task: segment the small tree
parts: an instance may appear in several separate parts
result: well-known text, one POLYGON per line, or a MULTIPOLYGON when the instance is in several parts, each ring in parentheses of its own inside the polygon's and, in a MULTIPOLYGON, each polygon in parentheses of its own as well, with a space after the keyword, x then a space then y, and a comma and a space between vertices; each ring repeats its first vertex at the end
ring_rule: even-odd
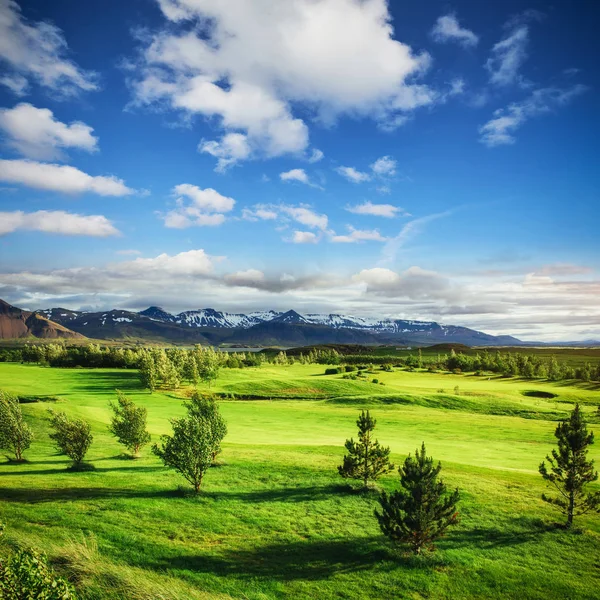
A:
POLYGON ((410 454, 406 459, 403 466, 399 468, 401 488, 388 496, 384 490, 380 497, 381 513, 376 510, 375 514, 382 532, 394 542, 409 544, 414 553, 419 554, 425 549, 434 550, 434 541, 443 536, 449 526, 454 525, 458 518, 456 507, 459 497, 458 489, 448 494, 444 483, 437 478, 441 470, 441 463, 434 467, 432 458, 427 456, 424 442, 420 451, 416 450, 414 459, 410 454))
POLYGON ((69 419, 64 412, 55 412, 50 409, 51 419, 51 425, 55 431, 49 435, 55 443, 59 452, 67 456, 73 460, 72 469, 78 469, 82 466, 83 460, 93 440, 90 424, 82 419, 69 419))
POLYGON ((191 397, 190 402, 186 403, 186 407, 190 415, 208 420, 211 424, 210 430, 213 438, 213 453, 212 462, 221 451, 221 443, 227 432, 227 426, 223 417, 220 413, 219 407, 214 397, 206 397, 195 391, 191 397))
POLYGON ((161 436, 161 445, 154 444, 152 450, 165 464, 179 472, 187 481, 193 485, 195 493, 198 493, 206 470, 211 466, 214 457, 218 451, 217 435, 213 429, 215 425, 211 419, 202 415, 191 402, 187 407, 188 412, 187 417, 171 420, 173 431, 173 436, 165 435, 161 436))
POLYGON ((14 460, 18 462, 24 461, 23 452, 29 448, 33 438, 33 434, 30 428, 24 420, 18 398, 0 390, 0 449, 7 450, 14 454, 14 460))
POLYGON ((109 430, 117 439, 119 443, 123 445, 131 452, 134 457, 138 456, 140 449, 150 441, 150 435, 146 429, 147 417, 147 409, 144 407, 138 407, 120 391, 116 389, 117 395, 117 405, 111 402, 110 406, 114 413, 109 426, 109 430))
POLYGON ((377 422, 368 411, 362 411, 357 421, 359 441, 355 442, 352 438, 346 440, 345 445, 348 454, 344 456, 343 464, 337 467, 339 474, 344 478, 362 480, 365 489, 370 481, 374 481, 381 475, 394 470, 394 465, 389 462, 390 447, 382 447, 376 439, 372 439, 372 434, 377 422))
POLYGON ((158 376, 154 359, 151 353, 145 352, 140 361, 139 372, 141 382, 144 388, 149 389, 151 393, 156 389, 158 376))
POLYGON ((567 518, 566 527, 571 527, 574 517, 593 511, 600 512, 600 491, 586 493, 585 489, 586 485, 598 479, 598 472, 594 470, 594 460, 587 460, 588 448, 595 442, 593 433, 588 434, 585 420, 577 403, 569 418, 558 425, 555 431, 555 436, 558 441, 558 450, 554 449, 551 454, 546 457, 549 463, 549 469, 543 460, 539 467, 539 471, 543 478, 554 486, 559 493, 558 497, 550 497, 545 494, 541 495, 543 500, 558 507, 567 518))

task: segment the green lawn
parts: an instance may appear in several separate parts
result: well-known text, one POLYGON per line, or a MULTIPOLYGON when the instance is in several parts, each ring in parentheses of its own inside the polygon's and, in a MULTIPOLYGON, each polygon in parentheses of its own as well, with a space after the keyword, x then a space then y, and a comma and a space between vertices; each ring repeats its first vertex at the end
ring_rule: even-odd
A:
MULTIPOLYGON (((22 405, 37 438, 24 465, 0 464, 0 518, 7 523, 7 542, 43 546, 58 569, 73 578, 82 598, 319 598, 598 598, 600 594, 600 515, 581 517, 577 531, 569 532, 553 527, 559 516, 539 498, 545 487, 536 467, 553 445, 555 422, 579 400, 592 420, 600 399, 600 391, 592 386, 570 386, 509 379, 394 371, 374 374, 385 386, 322 375, 324 366, 265 367, 240 370, 222 370, 213 390, 265 400, 225 400, 220 403, 229 427, 220 466, 209 470, 200 497, 189 497, 182 477, 163 468, 147 447, 138 461, 122 459, 121 448, 108 434, 109 404, 117 387, 148 408, 152 438, 169 431, 168 418, 183 414, 180 393, 148 393, 140 388, 135 371, 44 368, 0 363, 0 388, 24 395, 48 395, 59 400, 22 405), (417 558, 393 550, 379 531, 373 515, 377 495, 351 493, 336 472, 345 438, 356 434, 354 421, 362 406, 369 406, 378 420, 378 438, 391 448, 396 463, 424 440, 431 455, 443 461, 446 482, 462 489, 461 522, 439 545, 436 554, 417 558), (56 455, 48 437, 47 407, 59 408, 90 420, 96 436, 88 457, 97 470, 83 473, 65 472, 66 460, 56 455), (556 394, 551 400, 522 394, 531 391, 556 394)), ((382 488, 394 489, 397 474, 381 479, 382 488)), ((600 443, 593 447, 592 455, 600 463, 600 443)))

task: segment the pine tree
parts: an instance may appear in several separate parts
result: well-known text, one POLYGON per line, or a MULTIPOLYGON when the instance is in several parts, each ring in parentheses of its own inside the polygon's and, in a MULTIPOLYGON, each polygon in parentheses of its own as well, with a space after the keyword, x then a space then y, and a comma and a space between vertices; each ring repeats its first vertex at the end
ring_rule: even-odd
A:
POLYGON ((558 425, 555 431, 555 436, 558 441, 558 450, 554 449, 546 458, 549 463, 549 469, 544 461, 539 465, 539 471, 543 478, 554 486, 559 493, 557 497, 550 497, 545 494, 541 495, 543 500, 558 507, 567 518, 566 527, 571 527, 574 517, 593 511, 600 512, 600 491, 585 493, 585 485, 598 480, 598 472, 594 470, 594 460, 587 460, 588 449, 594 442, 594 436, 592 432, 588 434, 585 420, 577 403, 569 418, 558 425))
POLYGON ((120 391, 116 390, 118 404, 110 403, 110 406, 114 413, 109 428, 110 432, 117 437, 119 443, 122 444, 132 453, 133 457, 137 457, 141 448, 150 441, 150 434, 146 431, 147 413, 146 407, 138 407, 120 391))
POLYGON ((448 493, 445 484, 437 478, 441 470, 441 463, 434 467, 432 458, 427 456, 424 442, 420 451, 416 450, 414 459, 410 454, 406 459, 403 466, 399 468, 401 488, 389 495, 384 490, 379 499, 381 513, 376 510, 375 514, 382 532, 394 542, 409 544, 414 553, 419 554, 425 549, 434 550, 434 541, 444 535, 448 527, 457 523, 458 517, 456 506, 460 496, 458 490, 448 493))
POLYGON ((382 447, 376 439, 371 438, 377 422, 368 411, 362 411, 357 421, 359 439, 357 443, 351 438, 345 441, 345 446, 348 454, 344 456, 343 463, 338 469, 339 474, 344 478, 362 480, 364 488, 368 486, 369 481, 374 481, 381 475, 394 470, 394 465, 389 462, 390 447, 382 447))
POLYGON ((24 461, 23 452, 29 448, 33 437, 33 433, 23 418, 20 404, 18 398, 0 390, 0 449, 12 451, 15 457, 15 461, 20 462, 24 461))

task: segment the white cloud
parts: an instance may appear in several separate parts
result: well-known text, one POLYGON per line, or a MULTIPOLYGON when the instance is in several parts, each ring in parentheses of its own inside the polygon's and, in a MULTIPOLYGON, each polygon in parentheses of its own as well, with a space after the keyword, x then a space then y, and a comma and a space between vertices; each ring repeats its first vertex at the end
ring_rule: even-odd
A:
POLYGON ((0 129, 4 131, 9 145, 20 153, 31 158, 44 159, 62 158, 62 148, 76 148, 91 152, 97 150, 98 138, 92 135, 93 128, 81 122, 73 122, 68 125, 55 119, 51 110, 37 108, 28 103, 21 103, 11 109, 0 109, 0 129))
POLYGON ((277 211, 272 209, 267 205, 257 204, 252 209, 246 208, 242 210, 242 218, 249 221, 268 220, 276 220, 279 216, 277 211))
POLYGON ((366 181, 370 181, 371 177, 369 173, 359 171, 353 167, 342 166, 335 169, 338 173, 350 181, 354 183, 361 183, 366 181))
POLYGON ((479 141, 489 147, 511 144, 515 142, 514 132, 530 118, 551 112, 567 104, 573 99, 587 90, 586 86, 579 84, 570 88, 564 89, 554 87, 535 90, 528 98, 520 102, 510 104, 507 108, 496 110, 492 119, 479 128, 480 137, 479 141))
POLYGON ((78 235, 98 237, 106 237, 120 234, 119 232, 106 217, 99 215, 82 215, 60 211, 53 211, 41 210, 36 212, 26 213, 22 211, 6 212, 0 212, 0 236, 20 230, 36 231, 66 235, 78 235))
POLYGON ((254 287, 264 285, 266 279, 265 275, 262 271, 254 269, 247 269, 249 270, 235 272, 230 274, 226 274, 223 279, 228 285, 244 287, 254 287))
POLYGON ((320 161, 324 158, 324 154, 321 150, 314 148, 308 160, 309 163, 316 163, 320 161))
POLYGON ((491 56, 484 65, 490 74, 489 80, 493 84, 500 86, 505 86, 513 83, 518 80, 519 72, 520 67, 527 57, 526 51, 529 39, 529 28, 525 25, 521 25, 512 30, 508 36, 493 46, 491 56))
POLYGON ((280 173, 280 179, 283 181, 297 181, 308 185, 310 182, 309 177, 303 169, 292 169, 292 170, 285 172, 280 173))
POLYGON ((477 45, 479 40, 478 36, 468 29, 461 27, 455 14, 449 14, 438 18, 431 32, 433 39, 437 42, 443 43, 451 41, 455 41, 465 47, 471 47, 477 45))
POLYGON ((26 78, 20 75, 16 74, 6 75, 0 77, 0 84, 8 88, 15 96, 20 97, 26 95, 29 86, 28 82, 26 78))
POLYGON ((214 171, 224 173, 228 168, 249 157, 251 153, 251 149, 246 135, 239 133, 228 133, 222 137, 220 141, 201 141, 198 148, 200 152, 207 153, 218 158, 217 166, 214 171))
POLYGON ((176 203, 177 207, 163 216, 165 226, 169 228, 186 228, 192 226, 218 226, 225 222, 226 218, 224 213, 229 213, 234 207, 236 201, 232 198, 224 196, 212 188, 203 189, 191 184, 179 184, 173 188, 173 194, 177 196, 176 203))
POLYGON ((98 89, 95 73, 83 70, 66 56, 68 47, 61 30, 49 22, 29 22, 23 18, 17 2, 10 0, 0 0, 0 59, 11 72, 4 77, 1 82, 18 95, 22 95, 27 87, 25 77, 30 78, 59 95, 69 95, 82 91, 92 91, 98 89))
MULTIPOLYGON (((294 107, 303 105, 317 113, 320 120, 329 122, 344 114, 375 119, 378 123, 392 123, 405 113, 436 101, 436 93, 424 85, 413 82, 429 67, 430 59, 426 53, 416 55, 409 46, 394 39, 386 0, 302 0, 274 3, 269 0, 242 2, 234 0, 160 0, 159 4, 168 23, 162 30, 146 38, 137 67, 138 78, 133 78, 134 103, 141 105, 157 104, 204 117, 217 117, 226 134, 234 132, 246 136, 251 152, 245 157, 258 156, 271 157, 289 153, 302 154, 309 144, 307 124, 293 114, 294 107)), ((223 140, 216 142, 221 147, 223 140)))
POLYGON ((333 243, 357 243, 365 241, 375 241, 382 242, 387 241, 387 238, 382 236, 378 230, 358 230, 351 226, 348 226, 349 232, 347 235, 334 235, 330 238, 333 243))
POLYGON ((308 227, 315 229, 326 230, 328 225, 328 217, 324 214, 319 214, 307 207, 303 206, 296 206, 282 205, 279 207, 281 212, 290 217, 297 222, 308 227))
POLYGON ((19 184, 38 189, 72 194, 89 192, 104 196, 122 196, 134 194, 135 190, 128 188, 122 180, 112 176, 91 176, 74 167, 70 166, 47 163, 42 163, 29 160, 0 160, 0 181, 19 184))
POLYGON ((375 161, 370 167, 375 174, 379 176, 392 176, 396 174, 397 161, 389 156, 383 156, 375 161))
POLYGON ((392 218, 396 216, 411 216, 401 208, 390 204, 375 204, 370 201, 367 201, 361 204, 353 206, 347 206, 346 210, 352 213, 357 214, 377 216, 392 218))
POLYGON ((315 233, 306 231, 300 231, 296 230, 293 234, 291 241, 296 244, 315 244, 319 242, 319 237, 315 233))

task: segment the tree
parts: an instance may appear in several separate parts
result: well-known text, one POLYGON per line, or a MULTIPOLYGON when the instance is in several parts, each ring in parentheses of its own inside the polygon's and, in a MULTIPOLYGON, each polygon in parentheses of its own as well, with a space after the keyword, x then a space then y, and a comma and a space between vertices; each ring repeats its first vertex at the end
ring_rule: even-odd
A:
POLYGON ((210 386, 213 380, 217 380, 219 369, 219 358, 216 352, 211 347, 204 349, 197 347, 198 367, 199 378, 210 386))
POLYGON ((394 465, 389 462, 390 447, 382 447, 377 440, 372 439, 372 433, 376 425, 376 421, 368 411, 362 411, 357 421, 359 439, 357 443, 351 438, 345 441, 345 446, 348 454, 344 456, 343 463, 338 469, 339 474, 344 478, 362 480, 365 489, 370 481, 374 481, 381 475, 394 470, 394 465))
POLYGON ((117 395, 117 404, 110 402, 110 406, 114 413, 109 428, 111 432, 117 439, 119 443, 123 445, 131 452, 134 457, 138 456, 140 449, 150 441, 150 435, 146 429, 147 417, 147 409, 144 407, 138 407, 120 391, 116 389, 117 395))
POLYGON ((82 466, 83 460, 93 440, 90 424, 82 419, 69 419, 64 412, 55 412, 50 409, 51 419, 51 425, 55 431, 50 434, 50 438, 54 441, 60 453, 65 455, 73 460, 72 469, 78 469, 82 466))
POLYGON ((18 462, 24 461, 23 452, 29 448, 33 438, 33 434, 30 428, 24 420, 18 398, 0 390, 0 449, 11 451, 14 455, 14 460, 18 462))
POLYGON ((456 506, 459 499, 459 490, 448 493, 445 484, 437 478, 442 468, 440 463, 434 467, 432 458, 427 456, 424 442, 420 450, 416 450, 414 458, 409 454, 399 471, 401 488, 389 495, 384 491, 379 498, 382 512, 374 511, 382 532, 394 542, 409 544, 414 553, 419 554, 425 549, 434 550, 434 541, 443 536, 448 527, 457 523, 458 517, 456 506))
POLYGON ((140 361, 139 373, 141 382, 144 387, 152 392, 157 388, 157 371, 154 359, 151 353, 145 352, 140 361))
POLYGON ((179 472, 187 481, 193 485, 195 493, 199 492, 203 477, 219 450, 221 438, 217 432, 215 420, 204 414, 205 409, 193 401, 186 405, 188 417, 170 420, 173 430, 173 436, 165 435, 161 436, 161 445, 154 444, 152 450, 163 462, 167 466, 172 468, 179 472))
POLYGON ((566 528, 571 527, 574 517, 593 511, 600 512, 600 491, 586 493, 585 489, 586 485, 598 479, 598 472, 594 470, 594 461, 587 459, 588 449, 594 442, 594 436, 592 432, 588 434, 585 420, 577 403, 569 418, 558 425, 555 431, 555 436, 558 441, 558 449, 553 449, 551 455, 545 457, 549 464, 549 469, 543 460, 539 467, 539 471, 543 478, 555 487, 560 495, 553 497, 542 494, 542 500, 558 507, 561 512, 567 517, 566 528))
POLYGON ((214 397, 203 396, 196 391, 192 395, 190 400, 186 405, 189 414, 193 416, 203 418, 207 420, 211 423, 210 431, 213 438, 213 453, 212 462, 221 451, 221 443, 227 432, 227 427, 226 422, 220 412, 219 407, 214 397))

